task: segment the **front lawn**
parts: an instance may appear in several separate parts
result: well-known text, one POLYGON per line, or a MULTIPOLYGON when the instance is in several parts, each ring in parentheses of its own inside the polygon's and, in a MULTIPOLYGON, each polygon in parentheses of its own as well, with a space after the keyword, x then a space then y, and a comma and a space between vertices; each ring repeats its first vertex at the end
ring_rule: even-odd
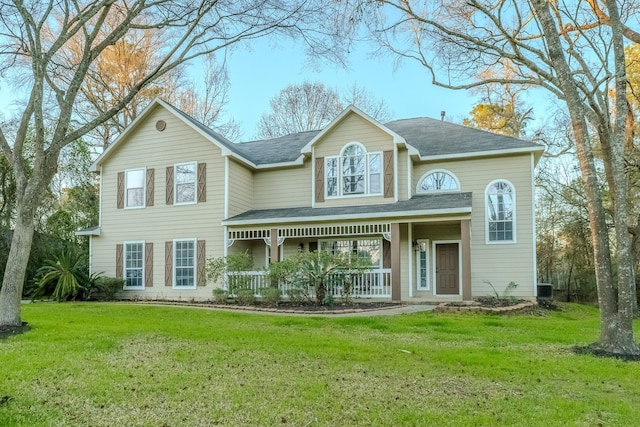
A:
POLYGON ((0 341, 0 425, 5 426, 344 426, 468 426, 497 425, 550 426, 637 425, 640 418, 640 363, 573 354, 572 346, 593 343, 598 331, 597 310, 572 304, 563 311, 540 316, 463 315, 426 313, 368 318, 291 317, 115 303, 38 303, 23 306, 23 319, 33 327, 28 333, 0 341))

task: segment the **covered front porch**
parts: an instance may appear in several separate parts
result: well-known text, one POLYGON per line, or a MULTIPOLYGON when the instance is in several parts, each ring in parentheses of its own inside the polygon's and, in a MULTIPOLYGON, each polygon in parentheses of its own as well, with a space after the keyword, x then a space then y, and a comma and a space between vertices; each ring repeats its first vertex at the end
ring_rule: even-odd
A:
MULTIPOLYGON (((367 260, 371 267, 363 271, 349 273, 348 289, 343 282, 344 273, 330 276, 327 285, 327 292, 337 299, 347 295, 354 298, 373 298, 388 299, 393 298, 393 278, 391 241, 392 235, 390 223, 359 223, 337 225, 292 225, 275 228, 228 228, 227 233, 227 254, 246 252, 253 256, 255 271, 236 272, 229 275, 227 284, 230 288, 237 287, 239 283, 254 290, 255 296, 260 296, 260 290, 273 285, 269 280, 265 270, 270 264, 290 257, 296 253, 322 251, 347 254, 367 260)), ((284 297, 288 296, 290 284, 278 283, 284 297)), ((401 284, 398 278, 395 283, 401 284)))
MULTIPOLYGON (((463 193, 456 193, 447 198, 450 206, 445 209, 424 209, 434 203, 433 198, 423 197, 393 204, 350 207, 337 209, 325 208, 281 209, 265 211, 250 211, 225 221, 225 255, 247 252, 253 257, 254 271, 237 272, 228 277, 227 286, 231 287, 240 282, 260 297, 260 290, 275 285, 265 276, 265 267, 301 252, 323 251, 346 254, 365 259, 370 263, 370 268, 350 275, 347 290, 338 278, 328 280, 327 292, 334 297, 368 298, 397 301, 409 301, 464 300, 471 299, 470 246, 470 198, 463 193)), ((285 297, 290 290, 287 284, 278 283, 285 297)), ((442 195, 438 195, 437 201, 442 201, 442 195)))

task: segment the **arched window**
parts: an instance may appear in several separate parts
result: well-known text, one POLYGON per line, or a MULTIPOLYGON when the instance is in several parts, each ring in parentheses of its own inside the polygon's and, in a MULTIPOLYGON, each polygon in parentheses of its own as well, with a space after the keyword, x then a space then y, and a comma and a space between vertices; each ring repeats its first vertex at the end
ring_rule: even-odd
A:
POLYGON ((497 180, 490 183, 487 187, 485 193, 485 198, 487 206, 486 211, 486 238, 488 243, 499 242, 515 242, 515 188, 511 183, 505 180, 497 180))
POLYGON ((382 194, 382 157, 380 152, 367 152, 364 146, 357 142, 353 142, 346 145, 341 151, 340 156, 325 157, 325 166, 326 192, 327 197, 334 197, 355 195, 382 194))
POLYGON ((458 180, 453 174, 445 170, 435 170, 426 173, 419 181, 416 191, 418 193, 440 192, 451 191, 460 191, 460 186, 458 180))

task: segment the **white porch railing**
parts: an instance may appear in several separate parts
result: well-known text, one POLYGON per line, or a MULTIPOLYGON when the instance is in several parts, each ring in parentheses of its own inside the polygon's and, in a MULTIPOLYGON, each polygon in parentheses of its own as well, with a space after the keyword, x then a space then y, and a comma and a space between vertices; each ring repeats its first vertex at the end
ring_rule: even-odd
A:
MULTIPOLYGON (((352 283, 350 296, 353 298, 382 298, 391 297, 391 269, 386 269, 373 269, 360 273, 351 275, 352 283)), ((256 296, 260 296, 260 289, 271 286, 268 282, 263 271, 247 271, 245 272, 238 272, 228 275, 228 282, 229 288, 251 288, 256 296)), ((344 285, 344 280, 337 275, 330 277, 327 284, 327 292, 338 298, 344 296, 345 292, 344 285)), ((279 287, 285 297, 293 285, 280 283, 279 287)))

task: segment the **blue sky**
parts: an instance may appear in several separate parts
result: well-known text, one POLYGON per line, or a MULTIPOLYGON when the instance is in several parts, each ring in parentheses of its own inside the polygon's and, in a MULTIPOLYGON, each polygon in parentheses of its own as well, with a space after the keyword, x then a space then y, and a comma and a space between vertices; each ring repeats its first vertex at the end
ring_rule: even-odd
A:
POLYGON ((371 58, 365 46, 361 46, 349 56, 350 66, 347 70, 328 64, 309 65, 302 46, 291 44, 273 48, 267 40, 252 41, 253 46, 251 50, 238 47, 227 59, 231 84, 229 103, 226 108, 227 116, 233 117, 241 123, 243 131, 242 140, 250 140, 255 136, 257 124, 261 115, 269 110, 269 100, 290 84, 299 84, 306 80, 323 83, 340 91, 349 89, 355 83, 364 88, 377 99, 383 99, 395 119, 417 117, 440 118, 440 112, 444 110, 448 121, 459 122, 468 115, 473 105, 477 102, 476 98, 463 91, 446 90, 432 85, 427 70, 414 61, 405 61, 394 69, 394 60, 391 56, 371 58))

